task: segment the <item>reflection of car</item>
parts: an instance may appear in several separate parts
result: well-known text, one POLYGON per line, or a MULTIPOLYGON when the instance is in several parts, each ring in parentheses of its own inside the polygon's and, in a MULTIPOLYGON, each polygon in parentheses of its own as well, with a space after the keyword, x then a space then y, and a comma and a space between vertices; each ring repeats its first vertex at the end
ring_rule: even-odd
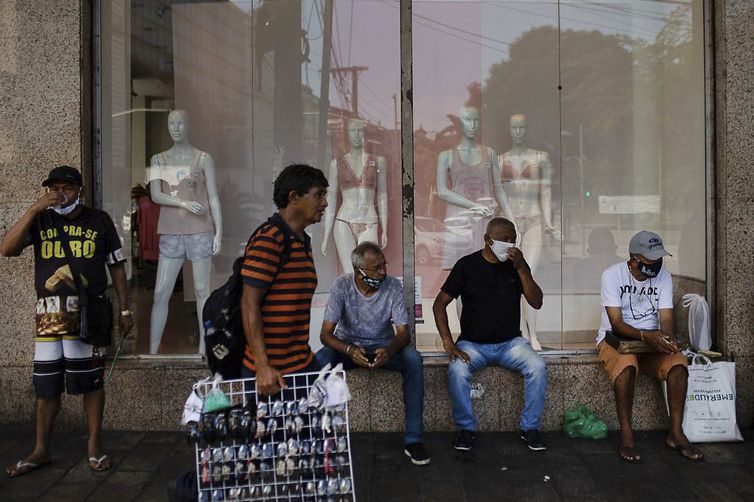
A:
POLYGON ((471 237, 455 231, 437 220, 430 218, 417 216, 415 219, 416 263, 420 265, 427 265, 431 260, 442 258, 444 247, 459 249, 466 249, 472 247, 471 237))

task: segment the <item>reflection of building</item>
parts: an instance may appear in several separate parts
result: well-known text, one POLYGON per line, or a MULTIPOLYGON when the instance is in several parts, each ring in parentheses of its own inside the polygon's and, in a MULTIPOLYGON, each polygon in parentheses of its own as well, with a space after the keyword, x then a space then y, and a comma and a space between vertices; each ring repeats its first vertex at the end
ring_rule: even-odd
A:
MULTIPOLYGON (((211 43, 227 48, 210 54, 225 62, 213 70, 235 78, 212 80, 205 65, 192 65, 188 78, 194 86, 219 85, 204 101, 213 108, 192 113, 220 116, 233 127, 211 130, 193 140, 200 147, 212 137, 212 156, 233 154, 238 161, 217 162, 227 176, 220 189, 224 201, 233 201, 224 254, 217 263, 216 278, 227 276, 225 264, 238 254, 250 231, 271 210, 270 187, 275 168, 288 161, 316 159, 318 98, 317 84, 305 88, 300 77, 301 33, 267 38, 258 53, 243 5, 258 7, 272 2, 185 2, 116 0, 92 4, 102 8, 101 33, 96 33, 86 1, 49 2, 40 11, 34 2, 3 2, 0 13, 7 35, 0 60, 0 77, 8 112, 0 129, 0 161, 8 173, 3 201, 4 228, 38 196, 38 181, 54 162, 67 162, 85 167, 87 199, 109 211, 118 223, 130 212, 130 187, 143 179, 141 171, 152 154, 169 146, 163 110, 180 104, 176 72, 184 71, 191 55, 179 57, 176 39, 206 53, 211 43), (178 38, 178 15, 187 8, 225 10, 238 14, 228 23, 249 28, 178 38), (96 40, 102 42, 101 79, 93 95, 96 65, 90 60, 96 40), (280 98, 282 77, 289 78, 285 99, 280 98), (297 124, 281 121, 288 114, 297 124), (241 58, 249 64, 229 65, 241 58)), ((715 2, 716 13, 701 13, 702 1, 691 2, 695 38, 709 22, 710 74, 705 94, 703 75, 693 79, 677 79, 681 65, 669 64, 663 80, 630 87, 627 80, 612 86, 599 79, 619 74, 583 58, 578 61, 595 69, 587 77, 606 86, 612 99, 623 99, 632 106, 611 107, 589 95, 572 94, 565 72, 563 130, 572 134, 561 138, 561 125, 549 111, 558 106, 556 86, 550 86, 551 104, 528 115, 533 123, 548 124, 537 144, 549 151, 559 175, 560 207, 569 208, 564 218, 577 221, 583 201, 587 234, 593 227, 610 225, 618 243, 625 242, 635 224, 673 224, 681 227, 671 232, 681 266, 695 272, 676 276, 678 290, 690 291, 701 284, 682 275, 700 276, 697 264, 706 259, 710 265, 702 272, 712 286, 711 305, 715 316, 717 345, 729 355, 735 353, 740 383, 751 379, 754 355, 751 282, 754 271, 751 213, 754 117, 746 83, 754 79, 748 34, 754 21, 754 7, 715 2), (708 128, 716 147, 707 151, 709 184, 693 181, 700 164, 677 146, 684 130, 667 126, 685 119, 678 103, 689 91, 707 104, 691 123, 708 128), (645 216, 599 214, 599 195, 619 196, 641 184, 662 185, 654 193, 662 194, 660 220, 645 216), (623 138, 599 138, 586 127, 580 153, 578 124, 642 106, 642 115, 621 116, 617 123, 628 130, 623 138), (685 200, 708 201, 697 213, 683 214, 685 200), (644 127, 651 118, 646 110, 657 110, 662 127, 644 127), (578 172, 583 165, 589 198, 583 200, 578 172), (640 139, 652 142, 652 148, 633 152, 640 139), (683 248, 701 249, 707 241, 710 249, 697 255, 683 248), (657 97, 668 96, 662 107, 655 106, 657 97), (663 169, 647 170, 659 162, 663 169)), ((0 414, 5 424, 26 418, 31 324, 29 312, 11 305, 33 305, 28 279, 30 256, 17 261, 0 260, 0 311, 7 342, 0 365, 0 378, 7 383, 8 403, 0 414)), ((444 115, 455 108, 438 106, 419 84, 438 77, 415 71, 414 105, 429 104, 441 125, 436 127, 425 117, 415 117, 414 151, 414 214, 442 221, 444 210, 432 190, 437 153, 458 143, 444 115)), ((184 386, 203 369, 199 361, 170 361, 158 370, 143 361, 129 361, 112 382, 124 403, 141 401, 143 394, 165 396, 165 391, 184 386)), ((388 159, 398 196, 390 201, 394 209, 401 206, 400 150, 397 131, 368 125, 370 148, 388 159)), ((564 252, 551 246, 553 266, 540 268, 545 281, 559 285, 563 268, 583 258, 580 232, 565 229, 564 252)), ((549 86, 550 81, 532 74, 494 96, 501 106, 522 106, 522 99, 538 99, 537 85, 549 86)), ((431 32, 432 38, 416 39, 414 57, 425 57, 420 44, 432 45, 438 59, 449 53, 436 50, 440 37, 464 44, 458 39, 417 23, 415 37, 431 32)), ((600 376, 591 362, 580 362, 576 371, 567 363, 557 366, 563 381, 584 381, 600 376)), ((566 302, 583 296, 566 297, 551 289, 545 301, 564 308, 555 325, 559 330, 568 313, 594 312, 593 303, 575 309, 566 302)), ((534 43, 558 35, 551 26, 528 30, 518 44, 530 43, 549 56, 558 45, 534 43)), ((160 415, 171 417, 174 410, 149 410, 151 425, 135 423, 144 417, 113 417, 122 428, 156 426, 160 415)), ((328 111, 332 138, 328 160, 338 152, 337 122, 347 115, 333 107, 328 111)), ((621 57, 613 62, 621 72, 633 72, 632 56, 617 39, 621 57)), ((503 151, 495 133, 492 121, 486 120, 484 141, 503 151)), ((653 61, 683 60, 672 44, 653 61)), ((741 386, 738 403, 754 403, 754 390, 741 386)), ((284 12, 286 31, 307 17, 284 12)), ((390 244, 404 257, 400 224, 390 244)), ((322 46, 312 40, 311 65, 321 58, 322 46)), ((367 27, 363 23, 353 44, 369 42, 367 27)), ((399 74, 400 56, 380 51, 378 58, 394 58, 393 70, 399 74)), ((424 288, 438 278, 430 266, 421 281, 424 288)), ((568 37, 585 39, 594 31, 574 28, 568 37)), ((751 420, 751 406, 740 407, 742 421, 751 420)), ((575 56, 570 50, 564 37, 563 58, 575 56)), ((321 31, 314 21, 310 35, 314 39, 321 31)), ((400 23, 382 29, 396 35, 400 23)), ((449 8, 469 2, 438 2, 449 8)), ((391 259, 391 274, 403 269, 391 259)), ((565 401, 574 397, 569 389, 562 389, 565 401)), ((378 9, 383 2, 359 2, 378 9)), ((196 21, 209 25, 213 17, 203 17, 196 21)), ((705 141, 702 135, 692 138, 697 146, 705 141)), ((463 229, 464 221, 452 221, 454 228, 463 229)), ((137 318, 148 318, 148 311, 137 311, 137 318)), ((270 15, 271 26, 281 18, 270 15)), ((193 132, 203 127, 197 119, 193 132)))

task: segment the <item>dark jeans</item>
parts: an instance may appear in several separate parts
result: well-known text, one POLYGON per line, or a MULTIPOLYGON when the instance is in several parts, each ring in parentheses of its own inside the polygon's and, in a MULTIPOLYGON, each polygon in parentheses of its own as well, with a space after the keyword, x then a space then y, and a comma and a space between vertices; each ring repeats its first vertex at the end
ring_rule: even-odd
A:
MULTIPOLYGON (((404 439, 406 444, 422 442, 423 424, 424 380, 422 357, 412 346, 406 346, 399 352, 391 357, 384 365, 378 368, 393 371, 400 371, 403 378, 403 396, 405 408, 406 429, 404 439)), ((334 365, 342 363, 345 370, 352 369, 357 367, 347 356, 328 347, 324 347, 316 353, 316 359, 322 367, 328 363, 334 365)), ((363 347, 368 352, 374 351, 381 346, 363 347)))

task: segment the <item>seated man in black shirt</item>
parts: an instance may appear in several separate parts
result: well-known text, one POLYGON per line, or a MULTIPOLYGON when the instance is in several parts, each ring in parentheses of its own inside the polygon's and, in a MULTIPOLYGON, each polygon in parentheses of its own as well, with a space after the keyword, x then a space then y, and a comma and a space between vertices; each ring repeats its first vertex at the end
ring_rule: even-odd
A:
POLYGON ((542 359, 520 335, 520 298, 522 293, 532 308, 541 309, 543 293, 535 281, 520 249, 515 247, 516 235, 515 226, 506 218, 494 218, 487 225, 484 248, 460 259, 454 266, 433 305, 434 316, 443 345, 451 360, 449 367, 449 384, 454 420, 459 430, 454 446, 458 450, 471 450, 476 426, 470 395, 470 386, 473 373, 493 363, 523 374, 525 405, 520 418, 521 437, 531 450, 546 450, 545 445, 539 433, 540 420, 544 407, 547 379, 546 366, 542 359), (448 326, 447 305, 459 295, 462 301, 461 334, 456 345, 453 340, 448 326))

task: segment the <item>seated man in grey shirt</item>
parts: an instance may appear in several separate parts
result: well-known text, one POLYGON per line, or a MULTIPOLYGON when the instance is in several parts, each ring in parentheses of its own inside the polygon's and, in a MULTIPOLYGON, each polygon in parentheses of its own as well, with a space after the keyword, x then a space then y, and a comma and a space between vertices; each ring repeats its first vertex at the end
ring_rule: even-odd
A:
POLYGON ((430 459, 422 444, 424 387, 422 358, 410 344, 410 335, 402 285, 397 279, 386 274, 387 263, 380 247, 372 242, 363 242, 352 251, 351 258, 355 272, 337 278, 330 291, 330 298, 325 310, 320 339, 324 346, 315 356, 320 365, 343 363, 345 369, 360 367, 373 370, 378 368, 401 372, 403 379, 403 390, 406 424, 404 452, 416 466, 429 464, 430 459))

